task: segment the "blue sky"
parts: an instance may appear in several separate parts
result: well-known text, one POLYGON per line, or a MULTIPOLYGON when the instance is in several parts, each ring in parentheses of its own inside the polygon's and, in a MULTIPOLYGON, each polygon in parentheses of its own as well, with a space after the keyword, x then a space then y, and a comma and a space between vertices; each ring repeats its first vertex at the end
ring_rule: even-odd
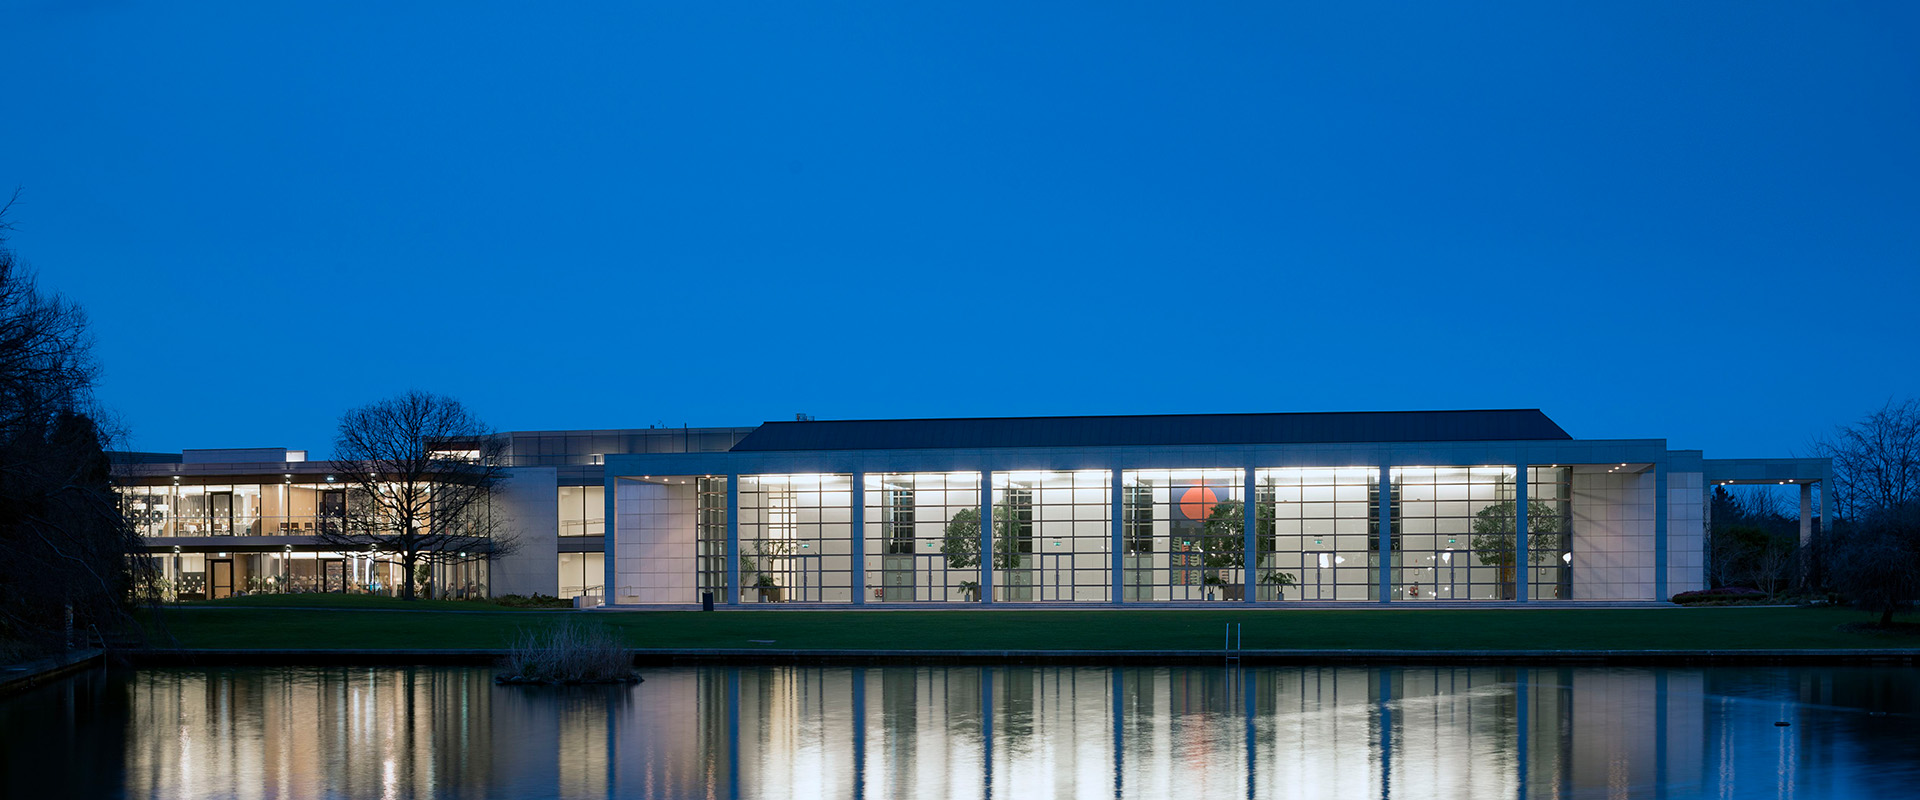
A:
POLYGON ((143 449, 280 445, 327 451, 340 411, 416 386, 462 398, 499 429, 750 424, 804 412, 824 418, 1540 407, 1578 437, 1658 437, 1717 456, 1788 455, 1831 426, 1919 390, 1912 312, 1920 287, 1920 7, 1904 3, 1323 4, 590 4, 554 9, 499 3, 157 3, 0 0, 0 68, 8 77, 0 184, 23 187, 12 246, 92 315, 105 374, 100 391, 143 449))

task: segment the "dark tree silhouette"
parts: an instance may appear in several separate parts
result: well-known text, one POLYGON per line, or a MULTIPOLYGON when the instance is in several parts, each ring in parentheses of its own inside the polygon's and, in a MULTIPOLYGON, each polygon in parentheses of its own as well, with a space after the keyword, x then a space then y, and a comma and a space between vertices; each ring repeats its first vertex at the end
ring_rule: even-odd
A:
POLYGON ((84 312, 69 300, 41 294, 32 275, 6 245, 5 214, 12 201, 0 206, 0 554, 0 661, 41 654, 66 645, 69 629, 134 630, 128 612, 153 577, 147 560, 129 557, 139 552, 139 537, 123 518, 111 482, 107 435, 98 423, 91 397, 95 368, 84 312))

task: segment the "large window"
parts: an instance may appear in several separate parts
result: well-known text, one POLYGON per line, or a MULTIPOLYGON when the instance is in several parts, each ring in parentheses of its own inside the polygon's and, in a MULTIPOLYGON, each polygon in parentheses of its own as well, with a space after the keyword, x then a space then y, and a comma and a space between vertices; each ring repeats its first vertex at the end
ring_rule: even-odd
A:
POLYGON ((866 474, 864 481, 865 569, 870 600, 883 602, 930 601, 977 601, 979 580, 979 472, 949 473, 866 474))
MULTIPOLYGON (((711 592, 717 602, 725 600, 728 575, 726 558, 727 528, 727 503, 728 481, 727 477, 701 477, 696 480, 696 512, 695 527, 697 590, 701 593, 711 592)), ((743 569, 743 579, 747 577, 743 569)))
POLYGON ((1109 599, 1111 524, 1111 474, 1105 470, 1072 472, 1001 472, 993 474, 993 558, 995 599, 1005 601, 1105 601, 1109 599))
POLYGON ((1527 567, 1529 599, 1572 599, 1571 549, 1573 545, 1572 468, 1564 466, 1529 469, 1528 503, 1529 557, 1527 567))
POLYGON ((1371 501, 1378 468, 1349 467, 1345 468, 1277 468, 1256 470, 1256 504, 1261 506, 1258 519, 1273 518, 1271 544, 1260 544, 1256 579, 1258 599, 1272 601, 1368 600, 1377 598, 1377 553, 1373 531, 1377 510, 1371 501))
POLYGON ((604 596, 604 553, 559 553, 558 558, 558 598, 571 599, 580 596, 604 596))
POLYGON ((604 536, 605 499, 604 486, 563 486, 558 488, 558 535, 563 537, 574 536, 604 536))
POLYGON ((1399 572, 1394 576, 1394 600, 1509 600, 1515 598, 1515 468, 1508 466, 1479 467, 1396 467, 1390 472, 1401 498, 1401 507, 1394 516, 1403 531, 1394 553, 1399 572))
POLYGON ((851 486, 849 476, 828 474, 741 476, 738 496, 741 588, 743 602, 850 602, 853 567, 851 545, 851 486))
MULTIPOLYGON (((1244 600, 1244 510, 1242 504, 1244 471, 1236 469, 1131 470, 1123 474, 1123 534, 1127 548, 1123 556, 1123 582, 1126 600, 1244 600)), ((1271 542, 1272 517, 1270 511, 1259 518, 1271 542)))

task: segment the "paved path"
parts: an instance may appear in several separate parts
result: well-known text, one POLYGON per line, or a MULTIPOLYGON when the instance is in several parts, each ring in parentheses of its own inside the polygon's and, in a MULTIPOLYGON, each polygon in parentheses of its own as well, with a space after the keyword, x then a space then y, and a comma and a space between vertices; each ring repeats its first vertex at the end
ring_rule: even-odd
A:
POLYGON ((104 651, 97 649, 73 650, 59 656, 0 667, 0 696, 10 694, 61 678, 73 672, 89 667, 103 658, 104 651))

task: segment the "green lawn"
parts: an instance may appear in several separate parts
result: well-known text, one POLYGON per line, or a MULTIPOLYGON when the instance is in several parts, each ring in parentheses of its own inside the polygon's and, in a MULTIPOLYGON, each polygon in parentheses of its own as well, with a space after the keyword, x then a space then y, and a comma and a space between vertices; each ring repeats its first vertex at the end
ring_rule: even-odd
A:
POLYGON ((250 595, 210 601, 189 601, 179 605, 189 608, 208 607, 289 608, 402 609, 408 610, 512 612, 521 610, 508 608, 486 601, 434 600, 423 599, 410 601, 380 596, 336 593, 299 593, 250 595))
POLYGON ((333 601, 352 608, 313 610, 277 607, 265 597, 221 602, 235 609, 168 609, 163 624, 184 648, 501 648, 520 630, 572 619, 615 628, 635 647, 658 648, 1133 650, 1219 648, 1225 622, 1244 622, 1244 645, 1250 649, 1649 649, 1920 648, 1920 635, 1842 631, 1840 625, 1871 621, 1866 613, 1841 609, 1777 608, 1474 610, 1230 610, 908 611, 552 612, 507 610, 476 603, 417 603, 403 611, 388 610, 401 602, 356 597, 333 601))

